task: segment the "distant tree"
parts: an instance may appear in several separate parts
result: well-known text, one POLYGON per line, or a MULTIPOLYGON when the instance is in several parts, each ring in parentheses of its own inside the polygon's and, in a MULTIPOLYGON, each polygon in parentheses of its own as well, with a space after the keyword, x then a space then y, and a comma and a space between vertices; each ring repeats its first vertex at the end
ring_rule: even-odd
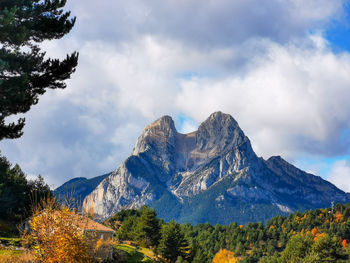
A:
POLYGON ((265 256, 259 259, 261 260, 257 261, 260 263, 278 263, 280 262, 278 256, 275 254, 271 256, 265 256))
POLYGON ((321 234, 317 234, 315 238, 310 234, 305 234, 299 233, 291 238, 287 245, 286 249, 281 253, 281 262, 285 263, 294 262, 310 263, 315 262, 348 262, 348 256, 346 252, 338 238, 334 236, 332 237, 328 234, 323 233, 321 234))
POLYGON ((25 118, 21 118, 16 122, 6 123, 5 119, 10 116, 29 111, 32 105, 38 104, 39 96, 44 94, 47 89, 66 88, 65 80, 69 78, 77 66, 78 54, 76 53, 69 55, 63 60, 45 58, 45 52, 41 51, 39 44, 45 40, 59 39, 70 32, 75 23, 75 18, 70 18, 70 12, 64 12, 62 8, 66 5, 66 0, 1 0, 0 3, 0 140, 7 138, 17 138, 22 135, 25 122, 25 118))
POLYGON ((188 263, 188 261, 183 259, 181 256, 179 256, 176 261, 175 263, 188 263))
POLYGON ((117 235, 118 239, 123 240, 132 240, 136 241, 136 236, 137 236, 136 232, 136 228, 137 224, 136 223, 138 219, 136 215, 132 215, 129 217, 125 218, 120 228, 117 233, 117 235))
POLYGON ((161 231, 161 238, 157 250, 160 255, 171 262, 175 262, 179 256, 186 259, 189 253, 189 248, 188 243, 184 236, 182 232, 179 224, 172 220, 168 224, 164 224, 161 231))
POLYGON ((241 243, 243 242, 238 242, 236 247, 235 249, 235 253, 236 251, 237 255, 242 255, 244 254, 246 249, 245 248, 243 244, 241 243))
POLYGON ((316 262, 346 262, 343 260, 345 260, 349 259, 344 248, 339 240, 336 236, 332 236, 328 234, 326 234, 319 237, 312 246, 312 251, 318 261, 316 262))
POLYGON ((150 209, 148 206, 144 206, 141 210, 141 214, 136 227, 136 238, 140 243, 140 244, 148 247, 151 246, 155 246, 158 244, 160 236, 160 223, 157 217, 156 213, 154 209, 150 209))
POLYGON ((40 175, 36 178, 38 179, 30 180, 29 179, 28 184, 30 192, 31 205, 39 204, 41 201, 53 196, 51 195, 53 195, 48 185, 44 180, 44 178, 40 175))
POLYGON ((349 220, 347 219, 350 218, 350 207, 348 206, 347 206, 344 211, 343 215, 345 220, 349 220))
POLYGON ((201 249, 197 249, 197 250, 192 261, 192 263, 198 263, 207 262, 208 260, 206 254, 204 253, 203 252, 201 249))
POLYGON ((281 262, 285 263, 296 262, 304 262, 302 261, 311 251, 311 247, 313 244, 313 236, 310 234, 297 234, 290 239, 285 249, 281 254, 281 262))

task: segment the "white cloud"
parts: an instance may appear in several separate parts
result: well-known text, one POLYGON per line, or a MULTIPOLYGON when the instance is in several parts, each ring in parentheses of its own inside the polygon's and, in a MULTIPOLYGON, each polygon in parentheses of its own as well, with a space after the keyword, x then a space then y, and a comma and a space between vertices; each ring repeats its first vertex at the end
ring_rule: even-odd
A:
POLYGON ((192 0, 168 1, 112 1, 68 0, 69 8, 78 19, 75 27, 70 34, 60 41, 47 42, 43 44, 49 56, 62 58, 68 53, 78 49, 80 55, 78 68, 65 90, 49 92, 42 97, 37 105, 27 115, 27 124, 22 139, 0 142, 2 152, 13 162, 18 162, 28 174, 43 174, 48 182, 57 185, 74 176, 92 177, 115 169, 130 153, 139 134, 146 124, 163 115, 171 115, 176 118, 180 113, 189 116, 178 129, 183 132, 191 131, 213 111, 222 110, 233 115, 250 138, 256 151, 262 155, 282 154, 291 158, 303 153, 328 155, 343 153, 347 147, 339 141, 340 133, 348 127, 350 111, 346 98, 350 95, 349 83, 350 58, 348 54, 332 54, 320 33, 310 36, 309 31, 322 32, 329 21, 342 15, 342 1, 312 0, 306 2, 297 0, 274 1, 246 0, 235 1, 223 0, 206 0, 200 2, 192 0))
POLYGON ((306 1, 296 0, 270 0, 266 1, 256 0, 205 0, 201 1, 193 0, 180 0, 176 1, 168 0, 158 1, 154 0, 146 1, 135 0, 125 1, 111 1, 76 0, 68 1, 69 7, 78 17, 76 28, 76 35, 81 39, 93 40, 98 39, 115 43, 126 41, 130 42, 142 35, 153 35, 180 41, 189 45, 194 45, 198 48, 209 49, 214 46, 228 46, 241 43, 252 37, 268 38, 278 42, 287 42, 296 37, 303 37, 308 31, 323 27, 332 19, 341 16, 343 0, 310 0, 306 1))
POLYGON ((255 56, 246 74, 238 76, 227 76, 221 79, 213 78, 193 78, 189 80, 183 80, 181 84, 182 89, 177 98, 178 107, 186 114, 198 121, 203 119, 215 110, 221 110, 232 114, 251 138, 258 153, 266 157, 275 154, 283 154, 293 158, 297 154, 305 153, 320 154, 340 154, 348 150, 339 140, 341 132, 349 127, 350 119, 350 107, 347 100, 350 96, 350 74, 350 56, 346 53, 335 55, 327 47, 326 43, 320 44, 321 39, 319 36, 315 46, 280 45, 271 41, 264 56, 255 56))
POLYGON ((348 161, 344 160, 340 160, 340 161, 335 162, 331 170, 327 179, 338 187, 346 192, 350 192, 350 164, 348 161))
MULTIPOLYGON (((122 160, 128 156, 143 126, 161 116, 166 114, 174 116, 183 113, 194 120, 185 122, 179 130, 186 132, 195 129, 195 124, 202 121, 214 111, 219 110, 232 114, 250 138, 257 153, 266 157, 276 154, 281 154, 289 158, 294 158, 301 154, 340 154, 347 150, 339 139, 340 132, 348 127, 350 119, 350 111, 347 99, 350 95, 350 74, 350 59, 348 54, 333 54, 320 36, 314 36, 298 45, 294 44, 279 44, 266 40, 253 40, 246 46, 221 49, 214 49, 209 52, 203 52, 178 42, 151 36, 146 36, 134 42, 116 47, 107 43, 97 42, 88 42, 80 47, 80 65, 66 90, 51 92, 43 97, 39 104, 29 113, 24 137, 15 142, 17 155, 14 159, 21 164, 28 173, 38 173, 47 174, 55 183, 74 176, 93 176, 115 169, 122 160), (259 47, 255 53, 249 53, 251 60, 245 57, 246 63, 242 69, 239 65, 242 56, 237 56, 240 50, 255 50, 251 47, 259 47), (33 144, 37 146, 33 155, 29 150, 33 144)), ((11 148, 14 142, 8 142, 4 150, 5 155, 15 156, 14 152, 11 148)), ((50 47, 55 50, 57 46, 50 47)))

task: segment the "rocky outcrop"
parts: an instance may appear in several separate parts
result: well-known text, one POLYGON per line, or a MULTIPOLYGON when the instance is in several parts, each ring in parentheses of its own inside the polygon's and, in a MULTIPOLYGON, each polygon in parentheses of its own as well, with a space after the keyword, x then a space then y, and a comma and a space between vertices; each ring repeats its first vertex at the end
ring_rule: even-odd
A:
POLYGON ((148 125, 138 139, 131 155, 109 176, 102 181, 92 193, 85 198, 83 207, 87 210, 93 210, 100 218, 106 218, 123 209, 130 208, 138 208, 144 205, 149 205, 155 207, 159 215, 165 219, 177 219, 178 221, 196 223, 208 221, 212 223, 228 223, 234 220, 243 223, 249 221, 263 221, 274 215, 312 208, 328 206, 333 202, 345 202, 350 199, 345 193, 321 178, 304 172, 288 163, 280 157, 272 157, 266 161, 256 156, 248 139, 235 120, 230 115, 220 112, 216 112, 200 125, 197 131, 187 134, 178 133, 171 117, 165 116, 148 125))

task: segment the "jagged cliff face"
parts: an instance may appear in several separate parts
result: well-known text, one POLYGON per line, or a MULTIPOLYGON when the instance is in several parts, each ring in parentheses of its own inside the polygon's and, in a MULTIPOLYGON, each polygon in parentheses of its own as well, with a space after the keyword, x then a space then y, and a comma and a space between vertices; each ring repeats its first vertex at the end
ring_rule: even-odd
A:
POLYGON ((291 165, 279 157, 272 157, 266 161, 257 157, 252 148, 249 140, 244 134, 235 120, 229 115, 220 112, 216 112, 200 125, 197 131, 187 134, 182 134, 177 132, 171 117, 165 116, 146 127, 137 142, 131 156, 124 161, 115 172, 101 182, 98 186, 84 201, 84 209, 93 210, 100 218, 106 218, 123 209, 130 208, 138 208, 144 205, 149 205, 155 207, 159 215, 167 220, 176 219, 183 222, 188 221, 192 223, 206 222, 217 223, 263 221, 277 214, 318 207, 329 206, 332 201, 339 202, 347 202, 348 198, 346 194, 321 178, 304 172, 291 165))

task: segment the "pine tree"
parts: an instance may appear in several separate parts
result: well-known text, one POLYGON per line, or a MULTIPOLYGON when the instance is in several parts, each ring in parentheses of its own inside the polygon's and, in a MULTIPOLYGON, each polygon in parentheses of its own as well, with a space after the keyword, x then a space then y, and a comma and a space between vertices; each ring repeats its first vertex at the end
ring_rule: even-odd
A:
POLYGON ((7 157, 0 156, 0 219, 10 219, 12 220, 17 219, 18 215, 24 215, 30 203, 29 200, 29 189, 25 175, 18 165, 12 166, 10 162, 5 158, 7 157))
POLYGON ((51 194, 50 188, 44 181, 43 177, 39 175, 38 179, 28 181, 25 174, 17 164, 13 166, 5 157, 0 155, 0 219, 15 221, 23 219, 31 213, 31 205, 39 203, 43 199, 48 198, 51 194))
POLYGON ((188 261, 183 259, 181 256, 179 256, 176 261, 175 263, 188 263, 188 261))
POLYGON ((179 224, 172 220, 168 224, 164 224, 161 231, 161 237, 157 251, 158 251, 160 255, 171 262, 175 262, 180 255, 185 260, 189 254, 189 245, 182 232, 179 224))
POLYGON ((333 235, 333 237, 328 234, 326 234, 319 237, 312 246, 312 251, 316 256, 316 257, 319 261, 317 262, 350 262, 348 261, 344 261, 342 260, 347 260, 349 259, 345 252, 345 250, 337 237, 333 235))
POLYGON ((25 119, 21 118, 16 122, 6 123, 5 119, 10 116, 29 111, 32 105, 38 104, 39 95, 43 95, 47 89, 66 88, 65 80, 69 78, 77 66, 78 54, 75 52, 61 61, 57 59, 45 58, 45 52, 41 51, 39 44, 45 40, 59 39, 70 32, 75 23, 76 19, 70 17, 70 12, 64 12, 62 8, 66 5, 66 0, 1 0, 0 3, 0 140, 7 138, 16 138, 20 137, 25 123, 25 119))
POLYGON ((156 214, 155 210, 150 208, 146 206, 144 206, 141 210, 141 214, 137 227, 137 241, 139 241, 141 245, 148 246, 146 247, 152 246, 156 246, 158 243, 160 236, 160 224, 156 214))
POLYGON ((305 258, 311 251, 311 247, 313 243, 313 236, 309 234, 303 234, 299 233, 298 235, 292 236, 287 245, 285 249, 281 254, 281 262, 285 263, 292 262, 302 262, 303 258, 305 258))

